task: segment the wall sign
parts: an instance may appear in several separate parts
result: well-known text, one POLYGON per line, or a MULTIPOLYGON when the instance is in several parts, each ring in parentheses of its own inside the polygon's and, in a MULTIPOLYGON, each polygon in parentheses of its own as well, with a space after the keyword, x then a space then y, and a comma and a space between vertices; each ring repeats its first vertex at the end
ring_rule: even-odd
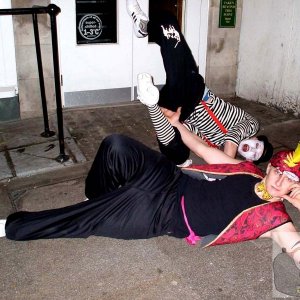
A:
POLYGON ((117 41, 116 0, 98 0, 94 1, 86 0, 76 0, 76 30, 77 44, 104 43, 116 43, 117 41))
POLYGON ((235 27, 236 17, 236 0, 220 0, 219 20, 219 27, 222 28, 233 28, 235 27))

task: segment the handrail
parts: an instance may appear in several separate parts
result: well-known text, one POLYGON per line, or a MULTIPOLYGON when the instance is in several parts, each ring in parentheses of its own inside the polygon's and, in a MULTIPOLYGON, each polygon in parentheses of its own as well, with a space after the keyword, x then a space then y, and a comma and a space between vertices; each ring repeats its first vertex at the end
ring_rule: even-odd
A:
POLYGON ((50 18, 51 30, 52 43, 53 63, 54 72, 55 90, 57 121, 58 132, 59 142, 59 146, 60 152, 56 160, 57 161, 62 163, 68 160, 69 156, 65 154, 64 140, 63 121, 61 93, 60 71, 59 64, 59 57, 57 35, 57 28, 56 17, 61 11, 59 7, 54 4, 51 4, 46 7, 40 6, 34 6, 31 8, 22 8, 4 9, 0 9, 0 15, 26 15, 31 14, 33 18, 33 22, 35 39, 39 75, 44 121, 45 131, 41 135, 45 137, 51 136, 55 134, 54 132, 49 130, 48 119, 47 105, 46 100, 44 83, 42 62, 39 39, 38 25, 37 20, 37 14, 49 14, 50 18))

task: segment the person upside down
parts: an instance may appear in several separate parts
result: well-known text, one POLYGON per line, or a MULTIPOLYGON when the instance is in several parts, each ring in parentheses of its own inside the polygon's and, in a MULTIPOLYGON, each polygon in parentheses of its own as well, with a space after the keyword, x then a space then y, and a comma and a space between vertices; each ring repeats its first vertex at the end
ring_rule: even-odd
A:
POLYGON ((150 35, 152 39, 160 48, 166 75, 166 82, 160 92, 153 85, 151 74, 143 73, 138 74, 138 97, 143 104, 147 105, 151 119, 155 128, 161 152, 178 165, 188 162, 190 150, 182 141, 181 137, 176 128, 172 128, 164 119, 164 115, 171 118, 181 106, 180 121, 190 130, 212 147, 222 148, 226 154, 235 159, 237 152, 248 160, 254 161, 258 164, 269 160, 273 153, 273 148, 267 137, 262 135, 255 137, 259 129, 259 122, 252 116, 240 108, 233 105, 216 96, 205 84, 203 77, 198 73, 198 69, 190 49, 181 31, 176 17, 165 11, 157 12, 150 21, 148 17, 141 9, 136 0, 127 0, 127 10, 133 22, 134 31, 137 37, 142 38, 150 35))

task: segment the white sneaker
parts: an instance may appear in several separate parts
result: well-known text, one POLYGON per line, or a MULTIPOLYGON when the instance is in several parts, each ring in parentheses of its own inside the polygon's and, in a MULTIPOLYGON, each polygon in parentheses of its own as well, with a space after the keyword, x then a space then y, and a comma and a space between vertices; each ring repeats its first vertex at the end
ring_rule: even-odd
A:
POLYGON ((137 77, 137 94, 138 94, 137 98, 144 104, 148 106, 152 106, 158 103, 159 97, 159 91, 153 84, 152 77, 150 74, 146 73, 139 73, 137 77))
POLYGON ((5 237, 6 235, 5 229, 6 219, 0 219, 0 237, 5 237))
POLYGON ((179 165, 176 166, 178 167, 185 168, 186 167, 190 167, 188 166, 192 165, 192 160, 191 159, 187 159, 185 162, 179 165))
POLYGON ((149 18, 147 16, 141 9, 137 1, 135 0, 127 0, 126 7, 127 5, 127 11, 130 17, 132 18, 134 26, 134 30, 135 34, 138 38, 142 38, 147 36, 148 35, 147 28, 147 23, 149 22, 149 18))

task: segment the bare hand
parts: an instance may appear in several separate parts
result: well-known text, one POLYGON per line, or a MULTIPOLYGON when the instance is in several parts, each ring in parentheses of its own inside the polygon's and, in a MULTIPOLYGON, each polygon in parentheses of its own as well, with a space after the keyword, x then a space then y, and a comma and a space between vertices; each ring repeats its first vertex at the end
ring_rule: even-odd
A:
POLYGON ((181 113, 181 107, 179 107, 176 112, 173 111, 165 108, 161 108, 161 110, 164 115, 168 120, 171 124, 172 126, 176 126, 176 122, 177 124, 179 121, 179 120, 181 113))
POLYGON ((283 196, 282 198, 286 199, 289 202, 294 206, 300 210, 300 183, 296 183, 292 186, 292 190, 290 194, 288 195, 283 196))

